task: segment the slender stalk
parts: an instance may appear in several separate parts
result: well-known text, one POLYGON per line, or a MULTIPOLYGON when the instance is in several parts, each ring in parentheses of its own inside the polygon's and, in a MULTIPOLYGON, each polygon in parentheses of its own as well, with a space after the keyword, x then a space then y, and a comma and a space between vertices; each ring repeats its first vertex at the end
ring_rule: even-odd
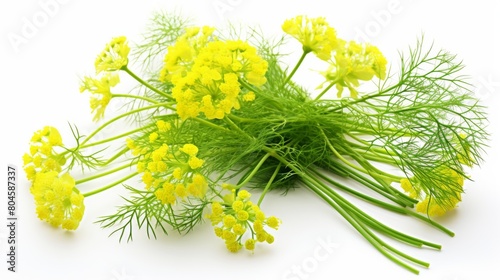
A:
POLYGON ((87 145, 80 145, 79 149, 82 149, 107 143, 118 139, 121 138, 128 136, 137 132, 139 132, 147 128, 156 125, 154 124, 149 124, 149 125, 135 129, 111 137, 98 141, 86 144, 87 145))
POLYGON ((80 145, 84 145, 94 136, 100 131, 117 120, 136 113, 147 110, 162 107, 169 108, 170 103, 159 103, 157 104, 148 106, 129 111, 113 118, 103 124, 95 130, 88 136, 85 139, 80 145))
POLYGON ((119 158, 121 156, 126 153, 130 150, 128 147, 126 147, 124 148, 117 153, 106 161, 103 165, 104 166, 106 166, 111 163, 115 160, 119 158))
MULTIPOLYGON (((353 226, 358 232, 382 254, 395 263, 408 270, 413 273, 418 274, 418 270, 407 264, 387 251, 386 247, 377 240, 374 237, 370 230, 363 225, 363 221, 361 218, 360 210, 354 207, 350 207, 345 201, 341 200, 337 194, 332 196, 332 192, 327 192, 329 188, 309 175, 307 172, 301 170, 276 153, 272 148, 264 147, 263 149, 292 170, 301 177, 302 181, 306 186, 320 197, 331 206, 353 226)), ((412 261, 416 259, 410 257, 405 259, 412 261)), ((385 233, 388 231, 383 231, 383 228, 376 227, 385 233)), ((405 258, 405 256, 397 253, 396 254, 405 258)))
POLYGON ((212 128, 225 131, 228 131, 228 129, 221 126, 215 124, 209 121, 196 117, 197 118, 192 118, 192 120, 196 121, 205 125, 212 128))
POLYGON ((257 164, 254 168, 251 173, 246 176, 242 182, 238 184, 237 189, 241 188, 242 187, 250 181, 255 175, 262 166, 267 159, 269 158, 270 154, 268 153, 267 152, 257 164))
POLYGON ((283 83, 283 86, 287 84, 291 79, 298 69, 304 60, 306 56, 310 51, 304 51, 299 59, 297 63, 291 72, 288 76, 283 83))
POLYGON ((252 136, 248 135, 249 134, 245 132, 237 125, 231 120, 230 115, 224 118, 224 121, 230 125, 230 127, 231 127, 235 130, 248 138, 253 141, 255 139, 252 136))
POLYGON ((334 86, 338 81, 339 80, 335 80, 333 81, 319 94, 318 94, 314 100, 315 101, 321 100, 319 99, 334 86))
POLYGON ((247 82, 245 80, 241 79, 238 80, 238 81, 242 86, 250 91, 257 92, 257 93, 261 91, 260 90, 247 82))
POLYGON ((135 176, 138 175, 138 172, 134 172, 126 176, 121 179, 116 181, 101 188, 88 192, 83 194, 84 197, 88 197, 101 192, 109 189, 121 183, 122 183, 135 176))
POLYGON ((259 207, 264 198, 270 187, 274 181, 282 166, 282 165, 281 161, 277 166, 275 170, 265 187, 261 194, 257 203, 257 204, 259 207))
POLYGON ((319 196, 332 207, 347 221, 376 249, 390 260, 413 273, 418 274, 420 272, 416 269, 403 262, 399 259, 385 250, 383 246, 371 235, 369 230, 363 226, 345 210, 339 205, 330 197, 325 194, 317 188, 314 185, 307 177, 303 177, 303 181, 308 188, 319 196))
POLYGON ((312 176, 309 172, 309 176, 315 180, 316 186, 320 187, 323 192, 327 194, 334 199, 337 203, 341 204, 343 208, 351 212, 357 216, 364 224, 368 225, 374 229, 379 231, 384 234, 398 240, 420 247, 424 245, 437 249, 441 248, 441 246, 436 244, 425 241, 405 234, 395 230, 381 223, 364 212, 362 211, 332 189, 325 185, 313 175, 312 176))
MULTIPOLYGON (((334 165, 332 163, 327 166, 333 169, 339 169, 343 172, 348 174, 347 176, 355 180, 374 191, 380 194, 403 207, 411 206, 406 203, 401 202, 401 196, 399 195, 394 196, 395 193, 398 193, 398 190, 391 186, 390 185, 386 186, 382 185, 378 182, 375 182, 362 174, 346 166, 340 165, 334 165), (388 186, 392 190, 391 192, 387 191, 388 186)), ((404 199, 414 204, 418 202, 417 200, 407 197, 404 199)))
POLYGON ((117 97, 125 98, 129 98, 143 100, 151 103, 156 104, 159 102, 155 100, 147 97, 135 95, 129 94, 112 94, 112 98, 119 98, 117 97))
POLYGON ((132 77, 140 83, 142 84, 154 92, 160 95, 169 99, 170 100, 174 100, 174 99, 171 95, 166 93, 159 90, 158 89, 142 79, 134 73, 127 67, 123 67, 122 70, 129 74, 132 77))
POLYGON ((126 163, 128 164, 123 165, 107 171, 97 174, 75 181, 75 185, 81 184, 89 181, 97 179, 124 169, 131 166, 130 163, 126 163))

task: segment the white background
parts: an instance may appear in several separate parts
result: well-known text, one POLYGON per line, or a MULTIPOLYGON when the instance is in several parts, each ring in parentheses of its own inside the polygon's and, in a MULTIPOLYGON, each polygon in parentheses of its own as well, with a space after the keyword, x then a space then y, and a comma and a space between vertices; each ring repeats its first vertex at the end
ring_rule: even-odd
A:
MULTIPOLYGON (((272 246, 259 246, 253 254, 243 251, 236 255, 227 252, 222 241, 215 237, 209 224, 203 224, 186 236, 172 235, 149 241, 144 233, 136 234, 133 242, 120 244, 115 236, 108 238, 109 231, 103 230, 93 222, 101 215, 113 213, 114 206, 122 204, 116 190, 86 199, 86 213, 79 229, 70 233, 52 228, 36 218, 28 183, 20 171, 18 195, 18 273, 6 273, 7 228, 0 226, 1 258, 0 279, 85 279, 108 280, 200 278, 239 279, 431 279, 439 280, 499 279, 500 243, 498 170, 495 166, 499 156, 498 122, 500 79, 498 71, 499 60, 500 6, 493 1, 315 1, 261 1, 239 0, 175 1, 75 1, 26 0, 22 1, 2 1, 0 5, 1 91, 1 168, 5 171, 8 163, 22 166, 21 156, 28 148, 28 141, 34 131, 48 125, 59 127, 65 139, 70 139, 67 122, 78 124, 83 131, 89 131, 92 127, 88 106, 88 96, 79 94, 79 77, 92 72, 94 58, 112 36, 125 35, 133 42, 138 42, 152 12, 160 9, 179 12, 192 18, 199 25, 223 26, 227 21, 260 26, 269 35, 280 35, 280 26, 285 19, 300 14, 311 16, 325 16, 341 37, 348 39, 363 38, 378 46, 391 62, 397 62, 398 50, 404 50, 422 34, 438 48, 445 48, 463 60, 478 97, 489 107, 491 140, 483 165, 471 171, 474 181, 466 182, 466 193, 457 210, 439 221, 457 233, 451 238, 416 221, 369 209, 377 218, 407 232, 443 245, 442 251, 418 249, 396 244, 401 249, 432 264, 429 269, 421 269, 421 276, 414 276, 385 259, 335 212, 311 193, 298 189, 285 197, 277 193, 269 194, 262 206, 266 212, 280 217, 284 221, 272 246), (328 251, 321 247, 326 241, 336 244, 328 251), (301 268, 303 275, 291 274, 293 266, 301 268), (324 254, 320 260, 314 258, 317 250, 324 254), (14 36, 23 38, 22 42, 12 43, 14 36), (49 10, 42 4, 52 2, 49 10), (28 31, 30 23, 36 25, 28 31)), ((0 220, 6 221, 6 189, 1 189, 0 220)), ((305 79, 309 74, 302 72, 295 79, 305 79)), ((117 109, 118 105, 109 104, 111 109, 117 109)), ((3 183, 6 172, 1 171, 3 183)))

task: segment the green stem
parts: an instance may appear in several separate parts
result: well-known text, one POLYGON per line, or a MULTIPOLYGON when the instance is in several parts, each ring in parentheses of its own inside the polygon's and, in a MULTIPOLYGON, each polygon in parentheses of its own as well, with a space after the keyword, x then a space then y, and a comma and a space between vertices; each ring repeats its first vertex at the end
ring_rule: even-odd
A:
MULTIPOLYGON (((437 249, 441 249, 441 246, 436 244, 432 243, 410 236, 395 230, 381 223, 361 210, 355 206, 350 202, 336 192, 331 188, 322 183, 318 178, 308 172, 308 176, 314 179, 315 185, 320 187, 323 192, 327 194, 331 197, 338 203, 342 205, 342 207, 350 212, 354 213, 357 218, 365 224, 380 232, 397 240, 420 247, 424 245, 437 249)), ((335 187, 336 186, 340 185, 346 189, 348 188, 342 185, 334 183, 335 187)), ((376 205, 376 199, 373 199, 371 202, 376 205)), ((401 213, 399 210, 395 212, 401 213)))
POLYGON ((338 81, 337 79, 333 81, 314 99, 314 101, 318 101, 324 94, 330 90, 333 85, 335 85, 338 81))
POLYGON ((343 162, 352 168, 365 173, 367 172, 366 170, 350 162, 341 155, 333 146, 321 127, 318 127, 327 145, 334 155, 343 162))
POLYGON ((242 86, 250 91, 256 92, 258 93, 261 91, 257 88, 256 88, 248 83, 244 80, 243 79, 239 79, 239 81, 242 86))
POLYGON ((260 206, 260 205, 263 200, 263 199, 268 191, 270 187, 274 181, 282 165, 281 161, 277 166, 273 174, 266 185, 263 191, 258 200, 257 205, 260 206))
POLYGON ((94 175, 88 177, 75 181, 75 185, 78 185, 92 180, 97 179, 124 169, 131 166, 130 163, 126 163, 128 164, 123 165, 107 171, 94 175))
POLYGON ((107 166, 108 165, 115 160, 121 156, 126 153, 130 150, 128 147, 126 147, 124 148, 117 153, 106 161, 103 165, 103 166, 107 166))
POLYGON ((156 108, 163 107, 169 108, 170 103, 159 103, 157 104, 148 106, 129 111, 113 118, 103 124, 95 130, 88 136, 85 138, 86 139, 79 144, 82 146, 87 142, 100 131, 117 120, 136 113, 147 110, 156 108))
POLYGON ((217 125, 209 121, 196 117, 197 118, 192 118, 192 120, 196 121, 209 127, 219 130, 228 131, 228 129, 224 127, 217 125))
MULTIPOLYGON (((390 204, 386 202, 376 199, 368 195, 355 190, 348 187, 340 183, 335 181, 316 170, 310 170, 322 179, 333 185, 339 189, 370 203, 379 207, 390 211, 398 214, 411 216, 420 220, 440 230, 450 236, 453 237, 455 234, 450 230, 438 223, 428 218, 429 217, 418 214, 407 208, 390 204)), ((440 247, 436 247, 434 248, 440 249, 440 247)))
MULTIPOLYGON (((381 249, 385 248, 397 255, 412 262, 423 266, 428 267, 428 263, 424 262, 405 254, 384 242, 371 231, 368 227, 372 228, 387 236, 399 241, 420 247, 425 244, 426 245, 433 248, 439 249, 440 245, 435 244, 421 240, 411 236, 404 234, 384 225, 365 213, 331 189, 313 177, 311 177, 314 181, 311 187, 315 188, 317 187, 330 198, 334 201, 352 217, 378 245, 381 249)), ((393 258, 385 249, 382 253, 387 256, 392 260, 398 260, 396 263, 400 264, 398 259, 393 258)), ((409 266, 404 265, 402 266, 413 272, 419 273, 418 271, 409 266)))
POLYGON ((354 148, 357 152, 361 154, 365 159, 374 161, 391 165, 396 166, 400 166, 401 162, 401 161, 391 157, 368 150, 368 151, 362 148, 354 148))
POLYGON ((304 51, 292 71, 285 80, 283 84, 283 86, 287 84, 291 79, 298 69, 304 60, 306 56, 310 51, 304 51))
MULTIPOLYGON (((331 206, 353 226, 359 233, 381 253, 393 262, 410 271, 418 275, 419 271, 405 263, 386 250, 387 247, 384 247, 378 240, 374 238, 370 230, 366 228, 360 220, 360 216, 355 216, 359 214, 360 210, 356 211, 348 207, 351 211, 346 210, 347 205, 338 199, 338 195, 333 197, 324 192, 329 188, 320 182, 311 177, 305 172, 301 170, 276 153, 276 151, 268 147, 263 147, 263 149, 292 170, 302 178, 302 182, 311 190, 319 196, 331 206)), ((413 261, 414 259, 410 257, 408 260, 413 261)), ((417 260, 418 262, 425 263, 417 260)), ((406 257, 403 254, 402 257, 406 257)))
MULTIPOLYGON (((393 191, 391 192, 387 191, 387 186, 382 186, 379 182, 375 182, 367 178, 360 173, 355 170, 348 167, 340 164, 336 165, 333 163, 328 163, 328 167, 334 172, 339 171, 348 175, 345 175, 362 184, 372 190, 394 202, 404 207, 409 206, 407 202, 403 202, 399 195, 395 196, 394 194, 397 190, 390 186, 389 186, 393 191)), ((410 200, 413 204, 419 201, 415 200, 410 200)))
POLYGON ((142 84, 154 92, 160 95, 169 99, 170 100, 174 100, 172 96, 171 95, 166 93, 159 90, 158 89, 142 79, 134 73, 127 67, 126 66, 121 69, 123 70, 140 83, 142 84))
POLYGON ((111 94, 112 98, 118 97, 125 98, 129 98, 143 100, 157 105, 158 101, 147 97, 135 95, 129 94, 111 94))
POLYGON ((101 188, 83 194, 84 197, 88 197, 101 192, 109 189, 119 184, 124 182, 133 177, 139 174, 138 172, 134 172, 126 176, 119 180, 105 186, 101 188))
POLYGON ((248 138, 253 141, 255 139, 249 135, 245 132, 237 125, 231 120, 231 115, 229 115, 224 118, 224 121, 230 125, 230 127, 231 127, 240 133, 248 138))
POLYGON ((242 187, 250 181, 255 175, 262 166, 267 159, 269 158, 270 154, 268 153, 266 153, 254 168, 251 173, 246 176, 242 182, 238 184, 237 189, 241 188, 242 187))
POLYGON ((305 184, 308 188, 319 196, 333 208, 347 221, 376 249, 382 254, 395 263, 408 270, 413 273, 417 274, 420 272, 414 268, 403 262, 399 259, 385 250, 383 246, 373 237, 369 229, 366 228, 347 211, 340 206, 335 200, 324 193, 314 185, 313 181, 306 176, 302 176, 303 180, 305 184))
POLYGON ((122 133, 118 135, 98 141, 87 144, 82 146, 83 145, 80 145, 79 149, 82 149, 90 147, 99 145, 116 140, 117 139, 139 132, 145 129, 155 125, 156 124, 151 124, 146 126, 131 130, 127 132, 122 133))
MULTIPOLYGON (((408 260, 414 263, 422 266, 427 268, 429 267, 429 263, 420 260, 410 256, 409 255, 402 252, 389 245, 378 237, 373 233, 373 232, 369 231, 368 232, 372 237, 373 238, 384 247, 403 258, 408 260)), ((366 227, 362 224, 361 225, 362 227, 366 227)), ((418 270, 416 270, 417 275, 418 274, 418 270)))
POLYGON ((373 166, 372 165, 368 165, 369 168, 366 166, 358 166, 349 161, 345 158, 335 149, 330 141, 327 137, 323 130, 319 128, 329 148, 337 158, 350 167, 354 169, 370 175, 378 177, 379 179, 386 180, 392 180, 396 179, 398 182, 402 177, 397 176, 384 172, 373 166))

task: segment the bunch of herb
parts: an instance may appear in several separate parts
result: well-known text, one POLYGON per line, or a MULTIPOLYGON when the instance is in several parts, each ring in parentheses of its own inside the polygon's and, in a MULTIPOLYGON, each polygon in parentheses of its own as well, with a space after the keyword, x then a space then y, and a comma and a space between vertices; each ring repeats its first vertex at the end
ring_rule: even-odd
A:
POLYGON ((389 73, 386 59, 378 48, 370 44, 342 40, 324 18, 298 17, 284 21, 282 28, 286 35, 272 41, 253 29, 245 39, 232 32, 218 32, 212 26, 196 27, 177 15, 156 13, 143 41, 131 50, 125 37, 114 37, 95 61, 96 76, 82 78, 80 91, 91 93, 90 105, 94 121, 102 123, 91 133, 83 136, 75 126, 70 127, 76 142, 73 147, 65 146, 57 128, 48 126, 36 132, 30 142, 30 151, 24 155, 24 168, 29 179, 40 219, 69 230, 75 230, 83 217, 85 199, 116 186, 124 185, 131 193, 116 213, 101 217, 97 222, 130 241, 135 228, 145 228, 148 236, 156 236, 158 228, 166 234, 171 230, 186 234, 206 218, 210 221, 217 236, 223 239, 228 250, 235 252, 243 248, 254 251, 258 243, 274 243, 271 230, 277 230, 282 220, 265 214, 260 206, 267 193, 273 191, 287 192, 294 187, 307 188, 334 209, 383 255, 411 272, 418 273, 415 265, 427 267, 429 264, 406 254, 384 241, 381 236, 419 247, 423 246, 440 249, 439 245, 406 234, 381 223, 345 197, 353 196, 386 210, 423 221, 451 236, 452 232, 431 219, 454 209, 460 201, 467 175, 466 168, 479 164, 487 139, 485 110, 473 96, 472 88, 463 75, 463 65, 449 52, 426 48, 422 39, 402 55, 394 73, 389 73), (306 90, 295 73, 311 55, 324 62, 324 69, 318 69, 324 80, 316 94, 306 90), (299 61, 294 65, 286 65, 280 50, 289 36, 301 43, 299 61), (96 136, 121 119, 128 119, 130 129, 102 140, 94 140, 96 136), (122 74, 132 77, 139 85, 128 94, 112 93, 122 74), (86 189, 95 180, 126 171, 125 176, 97 188, 86 189), (106 105, 118 98, 131 101, 123 112, 109 112, 106 105), (77 181, 69 174, 80 168, 87 176, 77 181), (109 145, 119 146, 113 155, 103 153, 109 145), (260 190, 258 199, 252 201, 249 189, 260 190), (360 91, 360 84, 370 82, 372 91, 360 91), (134 178, 140 181, 139 187, 124 184, 134 178), (98 152, 88 152, 90 147, 104 147, 98 152), (364 189, 352 187, 345 182, 360 184, 364 189), (333 93, 338 98, 325 98, 333 93))

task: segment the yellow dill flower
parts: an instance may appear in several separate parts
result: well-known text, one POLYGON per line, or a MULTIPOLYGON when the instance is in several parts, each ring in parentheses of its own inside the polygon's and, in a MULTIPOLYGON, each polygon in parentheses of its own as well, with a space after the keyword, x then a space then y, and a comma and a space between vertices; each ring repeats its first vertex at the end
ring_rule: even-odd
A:
POLYGON ((255 239, 247 239, 245 242, 245 249, 250 250, 248 251, 253 251, 255 248, 255 239))
POLYGON ((186 76, 188 71, 192 67, 194 58, 196 57, 200 49, 204 47, 208 42, 216 38, 212 35, 215 29, 211 27, 205 26, 201 28, 194 27, 187 28, 185 33, 177 39, 174 45, 168 47, 164 60, 164 66, 160 72, 159 80, 163 82, 172 82, 172 79, 186 76))
POLYGON ((251 195, 248 191, 244 190, 240 190, 242 191, 239 191, 237 197, 243 201, 248 200, 251 196, 251 195))
POLYGON ((252 91, 251 91, 247 92, 247 93, 243 95, 243 100, 248 102, 250 101, 254 101, 255 99, 255 93, 252 91))
POLYGON ((193 65, 186 68, 186 74, 173 76, 171 80, 174 85, 171 93, 177 102, 177 112, 182 119, 197 117, 201 112, 209 119, 222 119, 225 115, 230 114, 231 110, 240 108, 240 98, 250 102, 255 98, 253 93, 244 97, 240 97, 241 87, 240 78, 252 85, 261 86, 267 81, 265 75, 268 66, 266 61, 259 56, 255 48, 240 40, 234 41, 213 41, 206 44, 193 59, 193 65))
POLYGON ((172 175, 175 179, 179 180, 183 177, 184 173, 182 169, 183 168, 178 167, 176 168, 175 168, 172 174, 172 175))
POLYGON ((104 112, 107 106, 112 98, 111 87, 116 86, 119 82, 119 76, 115 73, 107 72, 97 78, 93 78, 85 76, 80 87, 80 92, 89 91, 92 95, 90 102, 91 111, 94 115, 93 120, 96 121, 100 119, 104 116, 104 112))
POLYGON ((159 137, 158 133, 154 132, 150 134, 149 137, 149 142, 151 143, 155 142, 158 138, 159 137))
MULTIPOLYGON (((183 199, 187 196, 200 199, 205 196, 208 186, 207 180, 199 171, 193 172, 204 164, 204 160, 197 157, 198 149, 194 144, 185 144, 181 147, 174 145, 171 147, 166 143, 161 143, 160 133, 153 132, 148 135, 148 141, 145 147, 141 147, 132 140, 128 140, 128 146, 133 149, 133 154, 140 155, 137 165, 137 171, 143 173, 142 180, 146 189, 154 192, 158 199, 167 204, 175 204, 179 197, 183 199), (145 151, 141 154, 134 152, 139 150, 145 151), (178 186, 174 188, 170 186, 178 186), (182 184, 183 188, 179 187, 182 184)), ((160 128, 167 124, 159 122, 160 128)))
POLYGON ((203 175, 197 173, 192 176, 192 180, 188 185, 187 189, 189 194, 194 197, 202 198, 206 193, 208 187, 208 183, 206 179, 203 175))
POLYGON ((158 129, 159 132, 166 132, 170 130, 171 128, 171 124, 166 122, 162 120, 158 120, 156 123, 156 125, 158 129))
POLYGON ((207 216, 213 225, 216 236, 224 240, 228 250, 232 252, 236 252, 243 247, 250 251, 254 250, 256 242, 265 242, 272 243, 275 239, 263 228, 266 226, 277 230, 281 221, 277 218, 273 216, 266 218, 264 214, 257 205, 253 204, 250 200, 251 194, 245 190, 240 190, 237 196, 234 190, 231 194, 232 198, 226 201, 232 203, 224 205, 218 202, 212 202, 212 212, 207 216), (246 239, 245 244, 241 243, 244 236, 250 228, 250 238, 246 239))
POLYGON ((408 193, 411 198, 417 198, 418 196, 418 192, 412 184, 409 179, 405 178, 404 178, 400 180, 400 183, 403 190, 407 193, 408 193))
POLYGON ((70 230, 74 230, 78 227, 83 215, 85 207, 83 203, 84 197, 75 186, 75 181, 68 173, 64 173, 61 177, 55 170, 38 174, 31 187, 31 191, 35 198, 36 210, 38 217, 56 227, 60 226, 64 229, 70 230))
POLYGON ((176 203, 177 196, 176 198, 175 193, 175 187, 172 183, 165 182, 162 186, 162 187, 157 189, 154 193, 157 199, 161 201, 163 204, 167 204, 172 205, 176 203))
POLYGON ((282 26, 283 31, 298 40, 303 46, 303 51, 307 53, 311 52, 315 53, 317 57, 325 61, 330 59, 332 51, 337 47, 338 41, 335 29, 329 26, 324 17, 312 18, 300 15, 292 19, 287 19, 282 26))
POLYGON ((278 229, 279 225, 282 222, 279 219, 274 216, 271 216, 267 218, 266 222, 268 226, 274 229, 278 229))
POLYGON ((114 38, 108 43, 103 51, 98 56, 95 61, 95 68, 97 73, 104 71, 114 71, 122 69, 127 66, 128 62, 128 56, 130 49, 128 45, 127 40, 125 36, 121 36, 114 38))
POLYGON ((340 97, 345 87, 349 89, 351 97, 356 98, 358 93, 356 89, 359 85, 359 81, 369 81, 375 76, 382 80, 386 78, 386 69, 387 61, 378 48, 369 44, 360 44, 353 41, 347 42, 341 41, 341 43, 336 51, 328 69, 322 73, 329 82, 335 82, 338 90, 338 97, 340 97))
POLYGON ((204 160, 197 158, 199 157, 193 156, 192 158, 191 156, 188 162, 188 163, 191 169, 197 169, 201 167, 204 163, 204 160))
POLYGON ((175 186, 175 195, 183 199, 188 196, 188 192, 186 188, 183 184, 179 183, 175 186))
POLYGON ((142 180, 145 184, 146 189, 148 189, 153 185, 154 179, 154 178, 151 172, 150 171, 146 171, 143 173, 142 180))
POLYGON ((23 155, 23 168, 27 176, 28 180, 33 181, 35 178, 37 173, 52 171, 60 172, 67 159, 63 155, 57 154, 53 147, 63 147, 62 137, 56 127, 46 126, 44 128, 34 132, 30 142, 30 152, 23 155))
POLYGON ((197 155, 198 151, 198 147, 192 144, 185 144, 182 148, 178 149, 182 152, 183 152, 192 157, 197 155))

